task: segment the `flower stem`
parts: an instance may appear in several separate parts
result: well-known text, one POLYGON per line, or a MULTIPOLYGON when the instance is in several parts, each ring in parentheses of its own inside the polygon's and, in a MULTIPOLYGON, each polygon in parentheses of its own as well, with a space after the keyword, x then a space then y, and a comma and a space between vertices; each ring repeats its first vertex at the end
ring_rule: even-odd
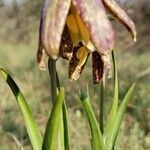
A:
POLYGON ((56 76, 56 60, 54 60, 50 58, 48 60, 48 68, 50 76, 51 84, 51 91, 52 101, 52 105, 53 105, 56 98, 57 93, 57 89, 56 76))
POLYGON ((103 130, 104 122, 104 104, 105 90, 105 75, 104 73, 103 78, 101 82, 100 89, 100 111, 99 118, 100 116, 99 120, 100 122, 99 121, 100 129, 101 133, 103 134, 103 132, 104 128, 103 130))

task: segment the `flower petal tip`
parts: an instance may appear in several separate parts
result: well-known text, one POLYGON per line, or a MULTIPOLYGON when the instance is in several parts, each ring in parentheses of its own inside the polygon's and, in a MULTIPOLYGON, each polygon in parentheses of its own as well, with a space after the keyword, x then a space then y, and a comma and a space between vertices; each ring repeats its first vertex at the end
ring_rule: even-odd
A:
POLYGON ((99 53, 96 51, 95 50, 92 54, 92 64, 93 68, 92 66, 93 70, 93 83, 96 84, 97 84, 102 80, 104 71, 104 64, 101 58, 101 54, 100 56, 99 53))
POLYGON ((134 32, 133 39, 134 42, 137 42, 137 34, 138 33, 134 32))
POLYGON ((73 54, 71 59, 69 63, 69 68, 68 72, 69 74, 69 78, 72 80, 70 81, 75 81, 79 78, 83 71, 88 58, 90 53, 89 52, 84 46, 82 42, 79 42, 78 45, 74 46, 73 50, 73 54))
POLYGON ((130 33, 133 38, 134 42, 136 42, 136 31, 134 22, 132 20, 124 10, 120 7, 116 1, 112 0, 102 0, 105 6, 111 14, 113 17, 114 17, 125 26, 130 33))
POLYGON ((46 70, 46 66, 44 61, 44 57, 45 51, 40 43, 39 46, 37 54, 37 62, 40 70, 46 70))
POLYGON ((46 67, 45 62, 41 62, 39 65, 39 69, 43 71, 47 70, 46 69, 46 67))
POLYGON ((54 54, 51 54, 50 57, 51 58, 54 60, 57 60, 59 56, 54 54))
POLYGON ((46 66, 44 61, 43 58, 41 58, 37 57, 37 62, 40 70, 46 70, 46 66))

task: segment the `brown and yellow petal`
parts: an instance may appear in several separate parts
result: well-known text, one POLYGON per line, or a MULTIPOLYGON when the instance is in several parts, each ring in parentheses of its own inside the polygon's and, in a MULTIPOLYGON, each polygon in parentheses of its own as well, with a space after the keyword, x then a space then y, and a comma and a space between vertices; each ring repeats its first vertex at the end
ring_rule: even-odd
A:
POLYGON ((104 4, 113 16, 119 20, 128 30, 131 34, 134 40, 135 42, 136 40, 136 31, 134 22, 133 22, 122 8, 113 0, 102 0, 104 4))
POLYGON ((61 41, 59 53, 61 55, 59 56, 65 59, 70 60, 72 56, 73 52, 73 43, 70 36, 67 25, 64 27, 64 31, 63 32, 61 41))
POLYGON ((84 43, 88 43, 88 42, 90 39, 89 31, 88 30, 80 15, 78 14, 77 9, 73 6, 75 5, 71 4, 70 12, 67 18, 67 25, 69 29, 72 40, 74 44, 78 44, 80 40, 81 41, 84 41, 84 43))
POLYGON ((83 71, 84 68, 90 53, 86 48, 82 42, 79 42, 78 45, 73 47, 73 54, 71 59, 69 63, 69 69, 68 74, 69 72, 69 77, 72 81, 76 81, 80 76, 83 71))
POLYGON ((41 27, 40 34, 42 43, 46 53, 52 58, 55 59, 57 59, 59 55, 59 50, 61 39, 62 34, 65 24, 67 15, 70 8, 71 2, 71 0, 46 0, 44 4, 43 11, 42 9, 41 22, 41 27))
POLYGON ((92 69, 93 73, 93 82, 94 84, 98 84, 101 80, 103 78, 104 68, 104 64, 101 58, 101 57, 97 51, 94 51, 92 54, 92 67, 93 71, 92 69))
POLYGON ((72 0, 73 2, 74 7, 77 9, 78 13, 81 17, 87 28, 89 30, 90 36, 91 39, 98 52, 101 54, 108 54, 112 49, 114 45, 114 35, 110 22, 108 21, 104 6, 101 0, 72 0))

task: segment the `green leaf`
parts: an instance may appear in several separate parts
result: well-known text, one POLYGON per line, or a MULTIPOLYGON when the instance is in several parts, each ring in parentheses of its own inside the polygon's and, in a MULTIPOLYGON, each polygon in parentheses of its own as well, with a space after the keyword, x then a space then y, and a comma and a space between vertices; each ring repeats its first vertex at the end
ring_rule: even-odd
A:
MULTIPOLYGON (((71 149, 70 146, 69 132, 68 121, 67 110, 65 101, 65 99, 62 107, 63 119, 64 134, 64 142, 65 150, 70 150, 71 149)), ((60 91, 60 84, 58 74, 56 71, 57 83, 57 88, 58 94, 60 91)))
POLYGON ((65 146, 65 150, 70 150, 70 148, 71 150, 70 145, 69 132, 68 121, 67 111, 65 102, 64 102, 63 106, 62 110, 63 108, 63 115, 64 129, 64 140, 65 144, 64 142, 65 146))
POLYGON ((107 138, 111 137, 110 136, 110 134, 114 125, 114 123, 116 119, 116 115, 118 108, 118 82, 117 67, 115 57, 114 51, 112 51, 113 66, 114 70, 114 96, 113 100, 109 114, 107 118, 107 122, 106 127, 104 134, 104 138, 107 142, 107 138))
POLYGON ((91 141, 92 149, 95 150, 103 150, 103 138, 99 128, 99 126, 93 111, 90 103, 89 96, 86 95, 90 95, 88 94, 90 93, 86 94, 82 91, 80 93, 80 99, 82 103, 82 104, 87 116, 89 124, 90 124, 91 135, 92 137, 91 141))
POLYGON ((28 134, 32 144, 34 150, 41 150, 42 144, 42 137, 39 129, 36 123, 34 118, 33 117, 32 113, 22 93, 15 82, 14 81, 11 77, 4 69, 0 68, 0 73, 2 77, 7 83, 11 89, 14 94, 14 96, 15 96, 21 110, 24 118, 28 134))
POLYGON ((60 120, 60 125, 58 129, 59 133, 58 134, 58 141, 57 146, 58 144, 58 150, 61 149, 61 150, 65 150, 65 146, 64 143, 65 145, 64 138, 64 133, 65 135, 64 128, 63 115, 62 107, 61 109, 61 113, 60 120))
MULTIPOLYGON (((45 150, 58 150, 60 149, 59 145, 60 147, 59 141, 60 143, 60 139, 59 137, 61 133, 60 134, 60 129, 62 125, 62 107, 64 100, 64 90, 65 89, 61 88, 59 93, 54 103, 54 106, 53 106, 51 114, 48 121, 45 133, 42 149, 45 150)), ((62 144, 61 150, 62 149, 64 149, 62 144)))
POLYGON ((105 150, 112 150, 114 147, 117 136, 123 119, 123 116, 125 113, 127 106, 128 103, 131 99, 132 94, 135 87, 135 82, 129 89, 124 98, 121 105, 120 106, 118 110, 114 126, 112 129, 112 131, 110 135, 110 137, 108 143, 106 143, 106 145, 105 150))

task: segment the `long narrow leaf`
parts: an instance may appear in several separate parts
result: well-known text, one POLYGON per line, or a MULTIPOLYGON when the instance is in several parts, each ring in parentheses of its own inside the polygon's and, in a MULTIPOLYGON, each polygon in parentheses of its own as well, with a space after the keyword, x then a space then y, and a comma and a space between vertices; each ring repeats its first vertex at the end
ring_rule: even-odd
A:
MULTIPOLYGON (((64 120, 63 120, 63 111, 61 107, 60 125, 58 129, 59 132, 58 134, 60 135, 58 136, 58 142, 57 145, 58 145, 58 150, 61 149, 61 150, 65 150, 65 140, 64 140, 64 134, 66 133, 64 132, 64 120)), ((62 104, 63 105, 63 104, 62 104)), ((63 106, 62 107, 63 107, 63 106)))
MULTIPOLYGON (((71 149, 70 146, 69 132, 68 121, 67 110, 65 101, 65 99, 62 107, 63 119, 64 134, 64 142, 65 150, 70 150, 71 149)), ((57 76, 57 91, 60 92, 60 84, 58 74, 56 74, 57 76)))
POLYGON ((90 103, 90 102, 89 98, 82 90, 80 94, 80 99, 82 103, 84 109, 87 115, 88 121, 90 125, 92 139, 91 143, 92 147, 93 150, 103 150, 103 138, 101 133, 99 127, 98 123, 96 119, 90 103))
POLYGON ((135 87, 135 82, 129 89, 124 98, 122 104, 121 104, 117 113, 117 114, 114 126, 112 129, 112 131, 110 135, 110 137, 108 142, 109 143, 105 145, 105 147, 106 145, 105 150, 112 150, 114 147, 117 136, 121 125, 122 119, 123 121, 123 116, 125 113, 127 106, 128 103, 131 99, 132 94, 135 87))
POLYGON ((64 129, 64 140, 65 144, 64 142, 65 146, 65 150, 70 150, 70 148, 71 150, 70 145, 69 132, 68 121, 67 111, 65 102, 64 102, 63 106, 62 110, 63 108, 63 115, 64 129))
MULTIPOLYGON (((58 150, 60 149, 59 145, 60 140, 59 135, 60 137, 60 132, 62 116, 62 107, 64 100, 64 89, 60 89, 60 91, 54 103, 54 105, 49 119, 47 125, 44 138, 42 149, 45 150, 58 150)), ((64 149, 62 145, 61 149, 64 149)))
POLYGON ((33 117, 32 113, 26 101, 26 100, 20 90, 17 85, 11 77, 4 69, 0 68, 0 73, 2 77, 7 83, 11 89, 14 95, 15 96, 21 110, 25 121, 28 134, 32 144, 34 150, 41 150, 42 144, 42 137, 39 129, 36 123, 34 118, 33 117))
POLYGON ((108 137, 109 138, 110 137, 110 133, 114 125, 115 119, 116 119, 116 115, 118 108, 118 82, 117 67, 115 57, 114 51, 112 51, 113 66, 114 70, 114 96, 112 104, 107 120, 106 128, 104 134, 104 138, 106 141, 108 137))

